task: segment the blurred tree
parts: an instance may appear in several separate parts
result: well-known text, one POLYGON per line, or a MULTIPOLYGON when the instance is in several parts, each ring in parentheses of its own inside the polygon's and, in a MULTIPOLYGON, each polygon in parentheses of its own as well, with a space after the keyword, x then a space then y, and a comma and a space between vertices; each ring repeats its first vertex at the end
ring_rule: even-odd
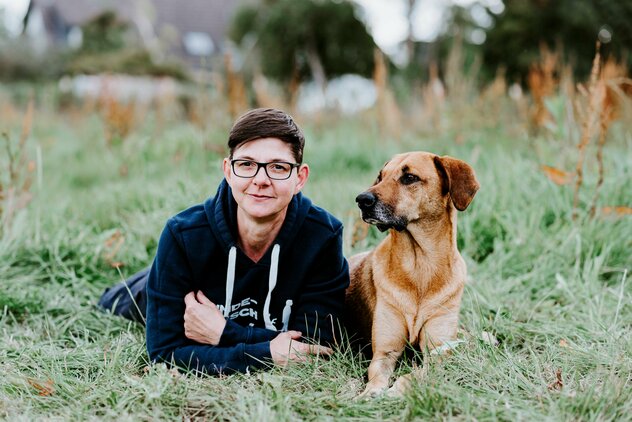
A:
POLYGON ((590 71, 591 60, 595 53, 595 42, 600 33, 602 40, 602 51, 605 56, 613 55, 619 59, 625 59, 629 69, 632 64, 632 56, 628 55, 632 44, 632 1, 592 0, 504 0, 505 9, 500 15, 493 15, 494 25, 487 33, 487 41, 482 45, 485 64, 488 68, 496 69, 501 64, 506 65, 508 76, 523 78, 527 74, 530 64, 538 60, 541 42, 551 50, 560 49, 566 60, 570 60, 578 78, 585 78, 590 71))
POLYGON ((319 0, 265 0, 257 5, 245 6, 237 12, 232 24, 229 37, 242 46, 252 42, 259 53, 261 69, 265 75, 281 82, 306 79, 309 75, 323 88, 328 78, 347 73, 355 73, 370 77, 373 70, 373 52, 376 45, 362 22, 357 19, 353 5, 349 1, 319 0))
POLYGON ((5 21, 6 17, 5 16, 6 12, 2 6, 0 6, 0 40, 8 38, 8 33, 7 29, 5 25, 5 21))
POLYGON ((170 76, 180 79, 186 79, 187 75, 180 63, 172 62, 166 62, 156 63, 137 37, 126 23, 120 20, 114 12, 106 11, 82 25, 82 40, 81 47, 73 53, 72 57, 65 66, 64 72, 70 74, 96 74, 104 72, 112 72, 136 75, 170 76))
POLYGON ((118 50, 124 48, 126 43, 126 34, 128 30, 128 26, 124 23, 118 20, 116 13, 110 11, 106 11, 81 26, 83 38, 82 36, 81 53, 103 53, 118 50))

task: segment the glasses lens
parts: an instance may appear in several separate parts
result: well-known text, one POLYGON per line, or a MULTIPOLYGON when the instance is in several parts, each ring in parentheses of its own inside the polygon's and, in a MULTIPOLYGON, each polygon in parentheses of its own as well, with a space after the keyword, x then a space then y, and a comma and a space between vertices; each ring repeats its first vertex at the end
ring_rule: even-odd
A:
POLYGON ((240 177, 252 177, 256 174, 258 167, 256 163, 252 161, 244 160, 233 160, 233 170, 235 174, 240 177))
POLYGON ((268 176, 273 179, 284 179, 288 178, 291 172, 292 166, 288 163, 277 162, 267 163, 266 168, 268 176))

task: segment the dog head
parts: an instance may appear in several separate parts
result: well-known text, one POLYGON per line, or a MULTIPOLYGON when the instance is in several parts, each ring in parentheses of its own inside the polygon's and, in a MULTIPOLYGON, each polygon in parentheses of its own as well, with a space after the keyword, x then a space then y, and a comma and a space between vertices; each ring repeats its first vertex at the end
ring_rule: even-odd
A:
POLYGON ((356 197, 356 201, 362 213, 362 217, 365 222, 376 225, 382 232, 392 227, 399 231, 405 230, 409 223, 418 220, 435 221, 450 213, 452 206, 461 212, 468 207, 479 187, 473 170, 466 162, 447 156, 439 156, 425 152, 412 152, 397 155, 385 164, 372 187, 356 197))

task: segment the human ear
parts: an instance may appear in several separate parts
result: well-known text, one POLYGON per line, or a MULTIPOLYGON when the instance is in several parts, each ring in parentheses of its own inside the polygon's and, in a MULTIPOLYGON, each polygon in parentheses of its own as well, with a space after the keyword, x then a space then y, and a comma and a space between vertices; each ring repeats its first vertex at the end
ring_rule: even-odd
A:
POLYGON ((296 194, 300 191, 301 191, 303 187, 307 181, 309 177, 309 166, 306 164, 301 164, 297 169, 298 182, 295 188, 294 194, 296 194))
POLYGON ((232 175, 231 167, 230 158, 226 157, 223 161, 223 172, 225 177, 227 181, 229 181, 232 175))

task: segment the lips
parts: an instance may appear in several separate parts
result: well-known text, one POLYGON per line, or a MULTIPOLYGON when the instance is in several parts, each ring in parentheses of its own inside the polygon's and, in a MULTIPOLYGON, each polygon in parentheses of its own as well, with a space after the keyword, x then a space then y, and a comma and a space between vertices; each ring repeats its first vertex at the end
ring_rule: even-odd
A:
POLYGON ((272 196, 257 194, 246 194, 253 198, 258 200, 273 199, 273 197, 272 196))

